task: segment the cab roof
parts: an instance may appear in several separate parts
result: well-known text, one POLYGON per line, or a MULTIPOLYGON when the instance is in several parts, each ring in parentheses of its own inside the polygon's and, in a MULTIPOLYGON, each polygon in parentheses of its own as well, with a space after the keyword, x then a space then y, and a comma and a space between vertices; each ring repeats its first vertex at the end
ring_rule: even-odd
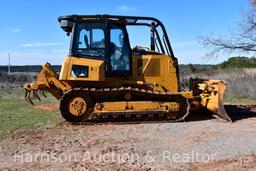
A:
POLYGON ((74 15, 60 16, 58 19, 59 22, 61 22, 61 20, 67 20, 74 21, 84 19, 97 19, 102 20, 106 19, 115 20, 122 22, 124 22, 128 25, 131 25, 150 24, 152 24, 148 22, 155 22, 157 26, 158 25, 162 25, 162 24, 158 19, 151 17, 133 16, 127 16, 111 15, 105 14, 99 15, 101 14, 91 15, 78 15, 72 14, 74 15))
MULTIPOLYGON (((125 25, 129 25, 138 26, 138 25, 151 27, 151 28, 155 29, 158 27, 160 27, 162 31, 163 35, 164 43, 165 43, 167 47, 169 52, 168 53, 169 55, 174 56, 169 39, 165 28, 162 22, 159 20, 153 17, 132 16, 128 16, 110 15, 106 14, 86 15, 78 15, 74 14, 72 15, 60 16, 58 19, 58 20, 61 24, 64 20, 64 23, 69 22, 67 21, 74 22, 89 19, 106 20, 104 21, 110 20, 117 21, 122 23, 125 25)), ((64 27, 63 27, 64 29, 66 28, 64 27)))

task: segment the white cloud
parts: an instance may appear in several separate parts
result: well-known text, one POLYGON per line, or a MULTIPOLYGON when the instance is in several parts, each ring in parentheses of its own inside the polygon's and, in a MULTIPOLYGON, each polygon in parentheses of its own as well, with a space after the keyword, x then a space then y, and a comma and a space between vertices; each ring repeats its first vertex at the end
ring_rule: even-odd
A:
POLYGON ((121 5, 117 7, 117 11, 124 13, 135 10, 136 8, 134 7, 130 7, 126 5, 121 5))
POLYGON ((45 43, 39 42, 35 42, 37 43, 28 43, 20 44, 21 47, 43 47, 54 46, 58 46, 64 44, 61 42, 43 42, 45 43))
POLYGON ((21 31, 21 29, 15 28, 11 30, 13 33, 16 33, 21 31))

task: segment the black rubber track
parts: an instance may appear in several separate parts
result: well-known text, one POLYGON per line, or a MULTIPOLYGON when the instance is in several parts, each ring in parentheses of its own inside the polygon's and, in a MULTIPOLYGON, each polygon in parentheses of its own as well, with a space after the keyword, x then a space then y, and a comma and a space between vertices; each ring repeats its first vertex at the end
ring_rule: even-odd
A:
MULTIPOLYGON (((187 115, 189 114, 189 110, 190 106, 188 100, 180 94, 176 93, 162 93, 140 89, 132 88, 125 88, 107 88, 103 89, 89 88, 75 88, 65 93, 60 102, 60 108, 62 116, 68 121, 73 122, 78 122, 87 120, 91 115, 93 111, 95 103, 101 102, 105 102, 130 101, 149 101, 172 102, 178 102, 180 105, 180 111, 176 112, 163 112, 158 116, 163 116, 167 118, 167 120, 174 121, 179 121, 184 120, 187 115), (68 106, 69 101, 76 97, 80 97, 84 99, 88 104, 89 108, 81 117, 77 117, 69 113, 68 106), (128 93, 131 94, 131 99, 127 100, 124 96, 128 93)), ((151 114, 157 113, 158 111, 151 112, 147 111, 146 114, 141 114, 144 119, 151 114)), ((125 115, 125 111, 119 114, 115 113, 112 115, 118 116, 121 120, 125 115)), ((105 114, 110 116, 112 112, 105 114)), ((132 115, 136 114, 140 115, 140 113, 135 113, 132 115)), ((116 119, 111 118, 114 120, 116 119)))

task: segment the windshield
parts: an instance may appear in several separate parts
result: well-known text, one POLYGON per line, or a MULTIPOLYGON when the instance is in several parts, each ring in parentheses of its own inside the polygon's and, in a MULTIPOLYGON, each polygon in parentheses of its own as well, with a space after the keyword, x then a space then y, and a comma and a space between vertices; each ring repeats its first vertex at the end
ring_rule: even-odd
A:
POLYGON ((75 27, 75 31, 73 41, 73 46, 72 50, 74 54, 83 56, 87 56, 99 58, 104 58, 105 54, 105 37, 104 26, 104 22, 78 22, 75 27))

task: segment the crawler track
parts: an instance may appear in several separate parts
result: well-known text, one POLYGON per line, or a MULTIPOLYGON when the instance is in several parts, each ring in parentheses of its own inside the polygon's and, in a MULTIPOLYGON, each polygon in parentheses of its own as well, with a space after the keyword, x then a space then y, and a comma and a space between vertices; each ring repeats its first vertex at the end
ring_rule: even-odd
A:
MULTIPOLYGON (((169 92, 161 93, 154 91, 141 89, 128 87, 122 87, 120 88, 75 88, 65 93, 60 103, 65 103, 66 98, 70 93, 74 93, 74 91, 79 95, 84 95, 89 96, 92 100, 94 104, 93 107, 97 103, 110 102, 133 101, 142 101, 165 102, 175 102, 179 104, 179 111, 176 112, 172 111, 166 112, 154 110, 150 111, 151 110, 143 111, 132 111, 126 112, 128 111, 116 112, 103 112, 105 113, 97 112, 92 112, 90 116, 85 118, 88 120, 102 120, 106 121, 127 120, 160 120, 179 121, 184 120, 189 113, 190 107, 189 101, 179 93, 173 93, 169 92)), ((89 110, 93 111, 92 109, 89 110)))

